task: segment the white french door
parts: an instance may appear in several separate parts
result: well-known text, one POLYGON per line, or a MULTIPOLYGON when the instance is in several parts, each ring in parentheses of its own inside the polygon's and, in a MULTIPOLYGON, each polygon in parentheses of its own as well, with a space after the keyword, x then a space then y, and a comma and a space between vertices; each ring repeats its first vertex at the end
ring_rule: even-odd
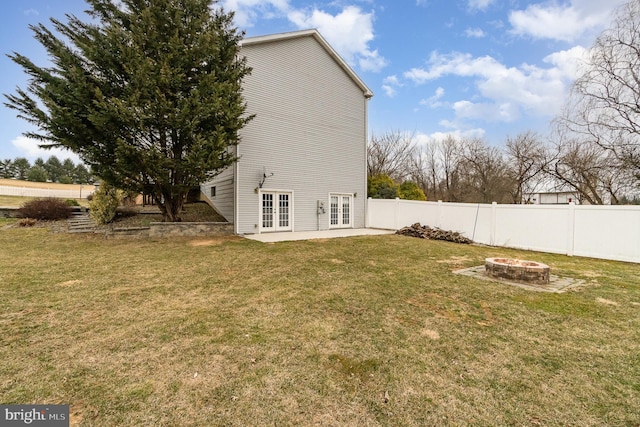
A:
POLYGON ((292 192, 265 191, 260 193, 260 201, 261 205, 260 214, 260 231, 268 232, 269 231, 292 231, 292 192))
POLYGON ((336 194, 330 194, 330 228, 348 228, 352 227, 352 215, 353 197, 352 195, 336 194))

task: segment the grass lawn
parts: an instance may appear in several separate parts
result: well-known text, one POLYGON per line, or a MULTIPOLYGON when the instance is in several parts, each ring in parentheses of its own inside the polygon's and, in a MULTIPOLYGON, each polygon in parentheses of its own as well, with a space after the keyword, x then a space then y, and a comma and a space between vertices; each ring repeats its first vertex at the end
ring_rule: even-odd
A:
MULTIPOLYGON (((0 206, 5 207, 21 207, 25 203, 31 200, 38 199, 44 197, 38 197, 16 196, 12 196, 0 195, 0 206)), ((85 199, 74 199, 82 206, 88 206, 88 201, 85 199)))
POLYGON ((224 426, 293 425, 352 426, 499 426, 639 426, 640 420, 640 265, 440 242, 391 235, 268 244, 236 238, 218 239, 106 240, 101 236, 54 234, 44 229, 0 229, 0 403, 70 403, 73 425, 102 426, 224 426), (539 293, 450 273, 454 269, 479 265, 490 255, 532 259, 551 265, 554 274, 586 279, 590 285, 564 294, 539 293))

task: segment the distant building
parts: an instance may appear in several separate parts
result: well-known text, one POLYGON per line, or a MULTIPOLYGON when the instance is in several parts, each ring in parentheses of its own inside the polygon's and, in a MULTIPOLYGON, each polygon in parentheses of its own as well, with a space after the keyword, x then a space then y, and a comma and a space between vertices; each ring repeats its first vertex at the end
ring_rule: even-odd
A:
POLYGON ((559 191, 555 192, 541 192, 532 194, 528 196, 526 202, 532 204, 568 204, 572 202, 575 204, 580 204, 577 192, 573 191, 559 191))

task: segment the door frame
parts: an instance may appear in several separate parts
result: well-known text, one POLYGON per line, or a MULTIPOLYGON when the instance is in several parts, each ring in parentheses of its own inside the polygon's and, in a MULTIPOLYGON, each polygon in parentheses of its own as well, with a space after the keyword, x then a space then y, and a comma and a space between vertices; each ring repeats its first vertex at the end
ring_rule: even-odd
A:
POLYGON ((269 232, 285 232, 294 231, 294 190, 276 189, 270 189, 266 188, 264 189, 259 189, 258 194, 258 233, 269 232), (274 196, 273 227, 263 227, 263 194, 273 194, 274 196), (289 199, 288 226, 279 226, 279 213, 280 215, 279 196, 283 194, 289 195, 289 199))
POLYGON ((353 216, 354 212, 354 193, 347 193, 333 192, 329 193, 328 200, 329 215, 328 216, 328 229, 353 228, 354 218, 353 216), (332 206, 331 201, 332 197, 338 197, 338 224, 332 224, 332 206), (345 197, 349 199, 349 220, 348 224, 343 224, 343 205, 342 201, 345 197))

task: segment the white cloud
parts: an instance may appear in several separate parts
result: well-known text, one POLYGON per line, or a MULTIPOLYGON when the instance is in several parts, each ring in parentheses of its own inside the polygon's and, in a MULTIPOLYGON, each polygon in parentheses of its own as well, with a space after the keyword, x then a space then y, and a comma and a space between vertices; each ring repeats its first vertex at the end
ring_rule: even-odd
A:
POLYGON ((468 5, 469 9, 474 10, 484 10, 486 9, 496 1, 494 0, 469 0, 468 5))
POLYGON ((382 87, 388 97, 394 97, 397 93, 397 88, 404 86, 400 82, 396 75, 392 75, 386 77, 383 81, 382 87))
POLYGON ((78 156, 74 153, 65 149, 59 148, 46 149, 38 147, 42 142, 22 136, 18 136, 10 143, 22 153, 15 157, 25 157, 32 162, 39 157, 45 160, 50 157, 55 155, 61 161, 68 158, 72 160, 75 164, 82 163, 78 156))
POLYGON ((271 18, 286 15, 290 8, 288 0, 223 0, 220 4, 227 11, 231 10, 235 12, 234 20, 235 24, 242 28, 252 27, 257 19, 262 18, 271 18))
POLYGON ((23 11, 24 15, 29 16, 40 16, 39 11, 33 8, 30 8, 23 11))
POLYGON ((486 36, 485 32, 482 29, 478 28, 467 28, 465 31, 465 35, 470 38, 482 38, 486 36))
POLYGON ((520 112, 517 106, 509 102, 500 102, 476 103, 466 100, 462 100, 453 104, 453 109, 456 113, 456 117, 460 119, 479 119, 490 122, 510 122, 520 118, 520 112))
POLYGON ((428 144, 441 142, 450 136, 454 137, 455 139, 482 138, 487 134, 485 130, 481 128, 463 129, 455 129, 455 126, 446 126, 446 123, 440 123, 447 127, 451 127, 452 131, 442 132, 438 131, 429 134, 421 133, 414 134, 413 141, 419 146, 423 146, 428 144))
POLYGON ((444 76, 450 74, 466 77, 480 75, 490 76, 503 71, 504 67, 493 58, 488 56, 473 58, 471 54, 466 54, 455 52, 448 54, 441 54, 438 52, 432 52, 428 61, 429 65, 429 69, 419 68, 414 68, 404 73, 404 77, 413 81, 417 84, 421 84, 444 76))
POLYGON ((550 117, 560 111, 569 85, 576 75, 576 58, 580 57, 582 51, 579 47, 574 49, 555 53, 546 57, 545 62, 551 65, 548 69, 526 64, 515 67, 508 67, 489 56, 477 57, 467 54, 456 52, 444 55, 437 52, 431 54, 426 68, 414 68, 404 73, 404 77, 417 84, 421 84, 448 76, 472 78, 477 94, 470 94, 471 100, 461 100, 451 105, 457 117, 467 119, 477 119, 508 122, 518 119, 524 112, 538 117, 550 117))
POLYGON ((439 100, 444 96, 445 92, 445 89, 441 87, 438 87, 435 92, 434 95, 426 99, 421 100, 419 103, 421 105, 427 106, 431 108, 437 108, 443 105, 443 103, 439 100))
POLYGON ((234 23, 241 28, 250 28, 259 20, 279 19, 286 19, 299 29, 317 28, 338 53, 352 66, 356 66, 365 71, 379 71, 387 65, 387 60, 375 49, 370 47, 370 43, 374 40, 373 22, 375 17, 373 12, 366 13, 356 6, 345 6, 340 13, 333 15, 316 7, 310 8, 296 8, 289 4, 289 0, 222 0, 220 4, 226 10, 231 10, 235 12, 234 23))
POLYGON ((627 0, 572 0, 567 4, 559 4, 555 2, 532 4, 525 9, 512 11, 509 16, 509 21, 512 26, 512 32, 518 35, 532 37, 538 39, 550 39, 571 42, 575 41, 587 32, 595 30, 601 30, 609 25, 611 21, 612 13, 616 7, 627 0))
POLYGON ((574 81, 581 73, 580 69, 587 59, 589 51, 581 46, 572 47, 574 48, 553 53, 543 59, 544 62, 553 65, 561 78, 568 78, 574 81))
POLYGON ((316 28, 350 65, 358 65, 363 71, 378 71, 388 64, 386 59, 380 55, 378 51, 370 48, 369 44, 374 38, 373 26, 374 16, 373 12, 366 13, 356 6, 348 6, 335 16, 322 10, 314 9, 310 12, 301 10, 290 11, 287 18, 299 28, 316 28))

